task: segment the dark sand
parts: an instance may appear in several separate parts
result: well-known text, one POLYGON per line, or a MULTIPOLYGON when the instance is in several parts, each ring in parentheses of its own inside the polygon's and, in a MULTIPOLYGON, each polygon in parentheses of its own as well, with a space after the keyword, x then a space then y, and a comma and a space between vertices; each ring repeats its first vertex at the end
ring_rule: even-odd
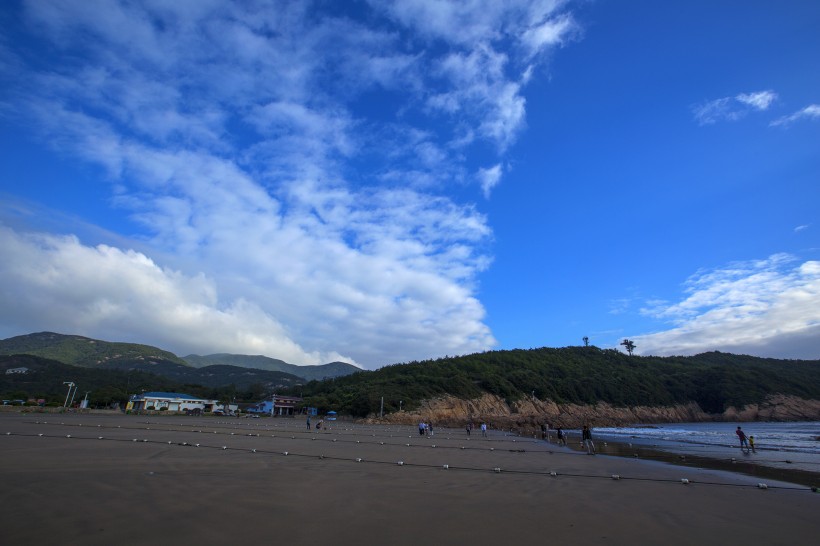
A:
POLYGON ((522 541, 627 544, 802 544, 816 542, 820 527, 820 495, 803 486, 766 480, 767 490, 758 488, 759 477, 611 456, 590 456, 540 441, 510 437, 494 431, 484 440, 476 430, 468 442, 463 430, 437 429, 434 438, 420 437, 414 427, 357 425, 338 421, 329 432, 306 431, 303 419, 253 419, 16 413, 0 413, 0 540, 4 544, 228 544, 233 543, 344 544, 496 544, 522 541))

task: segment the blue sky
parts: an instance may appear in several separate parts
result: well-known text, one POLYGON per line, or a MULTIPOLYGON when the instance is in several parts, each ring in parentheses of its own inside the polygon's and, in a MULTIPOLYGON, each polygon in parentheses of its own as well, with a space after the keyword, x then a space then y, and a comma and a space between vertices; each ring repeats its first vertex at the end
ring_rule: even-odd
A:
POLYGON ((599 347, 616 347, 626 337, 636 342, 638 354, 692 354, 713 350, 786 358, 820 358, 820 61, 820 3, 798 1, 772 2, 537 1, 175 2, 5 1, 0 10, 0 248, 0 337, 46 330, 155 345, 179 354, 225 352, 266 355, 302 365, 344 360, 365 367, 495 349, 580 345, 584 336, 599 347))

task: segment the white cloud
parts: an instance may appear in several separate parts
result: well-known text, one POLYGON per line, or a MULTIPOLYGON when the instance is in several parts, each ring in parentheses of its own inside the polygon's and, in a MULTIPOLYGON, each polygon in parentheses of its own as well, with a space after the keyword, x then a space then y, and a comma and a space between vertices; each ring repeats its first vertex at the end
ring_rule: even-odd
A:
POLYGON ((550 47, 563 44, 567 38, 575 28, 575 24, 571 16, 565 14, 552 19, 549 19, 528 29, 522 36, 522 41, 529 49, 532 56, 550 47))
POLYGON ((732 98, 726 96, 725 98, 717 99, 700 104, 693 107, 693 112, 697 121, 701 125, 706 125, 713 124, 718 121, 733 121, 740 118, 742 114, 738 111, 733 109, 732 98))
POLYGON ((497 164, 489 168, 480 168, 477 174, 485 198, 489 199, 492 190, 500 181, 503 173, 501 164, 497 164))
POLYGON ((486 350, 496 344, 475 294, 476 277, 492 262, 486 247, 493 237, 486 218, 472 206, 443 197, 447 184, 464 185, 475 172, 486 197, 502 177, 503 154, 526 124, 525 86, 550 51, 570 38, 577 27, 561 1, 458 2, 444 1, 375 2, 363 17, 313 13, 316 6, 297 2, 67 2, 45 0, 26 2, 24 26, 33 41, 22 56, 11 43, 2 56, 15 63, 17 121, 61 156, 104 167, 114 213, 128 219, 128 233, 105 235, 101 229, 94 247, 76 237, 39 234, 45 223, 5 228, 3 243, 19 257, 20 270, 2 269, 5 294, 22 293, 19 316, 3 316, 0 331, 14 334, 46 329, 154 343, 175 351, 256 351, 301 364, 341 355, 370 367, 405 360, 486 350), (466 162, 472 145, 496 148, 495 166, 479 170, 466 162), (37 263, 61 274, 59 283, 24 274, 37 263), (39 289, 63 312, 49 314, 33 294, 39 289))
POLYGON ((770 123, 771 126, 787 126, 797 121, 804 119, 814 120, 820 118, 820 105, 812 104, 790 115, 781 117, 775 120, 770 123))
POLYGON ((687 298, 678 303, 646 309, 645 313, 656 318, 673 321, 674 327, 670 330, 633 337, 641 354, 684 355, 716 350, 768 357, 815 359, 820 357, 820 262, 810 260, 799 264, 791 255, 779 254, 764 260, 732 264, 727 268, 699 273, 688 280, 686 288, 687 298))
POLYGON ((748 105, 758 110, 766 110, 777 97, 777 95, 774 91, 768 90, 766 91, 762 91, 750 93, 742 93, 736 96, 735 99, 740 102, 748 105))
POLYGON ((762 111, 767 110, 771 103, 777 99, 777 94, 773 91, 767 90, 757 92, 741 93, 733 97, 725 97, 704 102, 693 106, 692 111, 699 125, 710 125, 722 121, 736 121, 742 118, 751 110, 762 111))
POLYGON ((570 13, 563 11, 564 1, 531 2, 522 0, 497 2, 438 0, 403 0, 387 2, 370 2, 375 8, 384 11, 388 16, 415 31, 420 38, 448 45, 447 53, 432 62, 432 74, 443 78, 448 84, 442 90, 430 94, 426 102, 431 109, 451 114, 467 114, 480 117, 475 134, 497 144, 499 151, 504 152, 515 140, 524 123, 525 103, 521 90, 531 77, 533 68, 531 61, 539 55, 564 43, 577 27, 570 13), (517 45, 515 58, 507 52, 502 53, 497 45, 510 40, 517 45))
POLYGON ((241 299, 221 305, 215 283, 203 274, 191 276, 159 266, 143 254, 102 245, 91 247, 84 245, 74 237, 36 234, 21 234, 0 226, 0 245, 6 258, 0 264, 0 276, 3 280, 0 301, 2 308, 15 310, 14 324, 22 332, 48 330, 95 336, 114 341, 124 340, 172 347, 180 354, 225 351, 274 354, 287 361, 302 364, 318 364, 336 360, 352 360, 336 353, 307 352, 290 338, 281 324, 255 304, 241 299))

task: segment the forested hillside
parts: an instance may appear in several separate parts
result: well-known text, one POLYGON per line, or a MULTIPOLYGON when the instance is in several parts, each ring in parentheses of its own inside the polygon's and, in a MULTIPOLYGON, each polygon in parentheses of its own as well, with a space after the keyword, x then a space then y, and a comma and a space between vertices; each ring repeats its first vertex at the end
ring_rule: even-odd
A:
POLYGON ((620 407, 643 406, 667 406, 696 401, 705 412, 720 413, 727 407, 762 402, 767 395, 779 393, 820 400, 820 361, 797 361, 768 359, 714 352, 688 357, 649 357, 629 356, 614 350, 604 350, 594 347, 570 347, 557 349, 546 348, 526 350, 498 351, 390 366, 324 382, 311 382, 302 388, 311 405, 361 416, 378 412, 383 396, 386 412, 398 410, 401 402, 404 409, 413 409, 423 400, 447 394, 466 399, 476 398, 485 393, 495 394, 511 402, 530 396, 559 403, 592 404, 601 401, 620 407))
POLYGON ((230 366, 210 366, 198 369, 163 361, 146 362, 138 359, 109 362, 103 366, 94 368, 74 366, 32 355, 23 354, 19 355, 0 355, 0 395, 5 399, 44 399, 49 403, 64 402, 66 388, 62 383, 69 381, 76 383, 80 392, 88 391, 92 407, 126 402, 128 396, 145 391, 175 391, 209 398, 256 402, 271 395, 275 390, 303 383, 302 379, 289 374, 230 366), (26 373, 5 373, 8 369, 26 368, 26 373))

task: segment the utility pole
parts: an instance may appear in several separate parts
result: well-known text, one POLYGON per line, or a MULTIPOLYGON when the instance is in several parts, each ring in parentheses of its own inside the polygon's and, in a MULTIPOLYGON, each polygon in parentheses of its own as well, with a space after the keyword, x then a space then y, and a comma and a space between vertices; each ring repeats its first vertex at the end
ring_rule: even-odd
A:
MULTIPOLYGON (((68 405, 69 396, 71 395, 72 391, 76 386, 74 382, 63 382, 63 384, 68 386, 68 390, 66 398, 64 402, 63 408, 66 408, 68 405)), ((73 401, 73 396, 72 398, 72 403, 73 401)))

